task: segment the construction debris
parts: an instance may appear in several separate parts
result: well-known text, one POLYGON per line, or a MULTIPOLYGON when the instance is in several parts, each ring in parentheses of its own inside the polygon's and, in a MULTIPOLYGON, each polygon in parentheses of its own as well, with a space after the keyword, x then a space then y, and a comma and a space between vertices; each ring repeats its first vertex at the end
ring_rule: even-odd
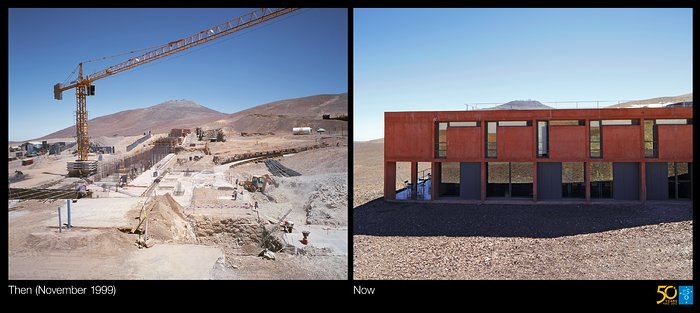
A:
POLYGON ((258 255, 258 256, 264 258, 262 259, 275 260, 275 253, 267 249, 263 249, 258 255))

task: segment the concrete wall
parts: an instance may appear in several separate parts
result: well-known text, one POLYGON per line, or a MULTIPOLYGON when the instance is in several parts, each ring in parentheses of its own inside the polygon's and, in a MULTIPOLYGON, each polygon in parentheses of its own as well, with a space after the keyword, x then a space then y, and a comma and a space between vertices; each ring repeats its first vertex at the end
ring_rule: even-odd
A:
POLYGON ((586 126, 549 126, 549 158, 552 159, 571 161, 582 161, 588 159, 588 150, 586 126))
POLYGON ((484 146, 483 142, 483 138, 480 127, 449 127, 447 130, 447 161, 456 160, 478 160, 482 158, 485 150, 479 148, 484 146))
POLYGON ((435 124, 429 114, 414 113, 398 115, 393 115, 385 113, 385 160, 400 160, 405 161, 432 160, 434 153, 434 132, 435 124))
POLYGON ((498 147, 496 160, 500 160, 517 162, 522 161, 531 161, 534 154, 533 126, 517 126, 515 127, 498 127, 497 134, 497 145, 498 147))
POLYGON ((643 156, 642 143, 640 139, 641 133, 641 125, 630 125, 628 126, 602 126, 602 148, 603 158, 607 160, 621 161, 626 160, 633 161, 638 160, 643 156))
POLYGON ((660 160, 671 160, 687 162, 692 162, 692 148, 693 144, 692 137, 692 125, 658 125, 659 155, 658 154, 660 160))

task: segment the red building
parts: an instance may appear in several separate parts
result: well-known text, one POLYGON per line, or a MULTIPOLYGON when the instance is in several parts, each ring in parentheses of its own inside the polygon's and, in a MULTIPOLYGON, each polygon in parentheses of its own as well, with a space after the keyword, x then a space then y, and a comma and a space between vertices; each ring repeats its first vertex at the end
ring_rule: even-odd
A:
POLYGON ((385 199, 455 199, 483 201, 489 199, 575 200, 588 201, 599 199, 630 200, 659 200, 692 198, 692 108, 608 108, 602 109, 494 110, 425 112, 385 112, 384 191, 385 199), (396 190, 396 162, 410 162, 411 178, 405 189, 396 190), (418 174, 418 162, 429 162, 430 173, 418 174))

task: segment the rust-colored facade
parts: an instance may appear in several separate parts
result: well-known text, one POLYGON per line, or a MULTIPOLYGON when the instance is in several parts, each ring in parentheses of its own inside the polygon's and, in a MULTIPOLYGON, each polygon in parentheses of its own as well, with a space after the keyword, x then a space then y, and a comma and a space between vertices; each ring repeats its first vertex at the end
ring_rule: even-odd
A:
POLYGON ((610 194, 631 196, 640 201, 648 200, 647 187, 655 189, 654 194, 663 194, 666 188, 677 196, 678 184, 674 187, 664 180, 655 185, 662 166, 668 166, 669 175, 682 176, 681 181, 692 180, 692 158, 692 108, 620 108, 590 109, 510 110, 448 111, 418 112, 385 112, 384 191, 386 200, 396 199, 396 162, 411 162, 411 185, 415 187, 418 183, 417 162, 431 162, 430 200, 446 197, 459 198, 453 195, 443 196, 443 188, 450 189, 442 181, 441 171, 450 163, 452 173, 458 173, 454 166, 462 169, 461 175, 475 175, 466 168, 477 168, 480 163, 480 186, 470 187, 479 188, 480 202, 492 197, 486 193, 505 187, 489 182, 488 171, 507 168, 508 185, 506 194, 510 197, 523 187, 518 176, 520 172, 525 172, 532 191, 526 197, 538 202, 538 192, 550 194, 545 189, 556 185, 557 168, 566 174, 560 174, 563 185, 562 194, 567 194, 568 166, 582 166, 584 175, 578 188, 585 188, 585 194, 580 200, 590 201, 602 190, 603 197, 610 194), (596 161, 611 165, 617 174, 608 183, 592 184, 591 170, 597 178, 599 166, 596 161), (491 148, 495 146, 495 156, 488 157, 489 125, 497 125, 491 148), (656 181, 647 182, 647 171, 653 169, 656 181), (558 163, 552 171, 540 163, 558 163), (538 184, 538 177, 556 181, 538 184), (533 167, 531 171, 522 171, 522 166, 533 167), (551 172, 538 174, 538 168, 543 171, 547 168, 551 172), (600 155, 593 151, 600 145, 600 155), (631 181, 625 175, 633 176, 631 181))

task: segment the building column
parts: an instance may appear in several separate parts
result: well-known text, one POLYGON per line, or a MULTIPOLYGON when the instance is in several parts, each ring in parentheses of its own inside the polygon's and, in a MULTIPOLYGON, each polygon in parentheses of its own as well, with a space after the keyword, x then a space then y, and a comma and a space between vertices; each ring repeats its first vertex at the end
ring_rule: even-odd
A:
POLYGON ((645 172, 646 166, 646 162, 647 161, 643 160, 639 163, 641 168, 640 169, 640 185, 641 183, 640 190, 640 201, 645 202, 647 197, 646 196, 646 170, 645 172))
POLYGON ((437 200, 439 196, 439 191, 440 183, 441 179, 440 164, 439 162, 432 162, 431 165, 431 174, 432 172, 431 179, 431 200, 437 200))
POLYGON ((384 171, 384 196, 386 200, 394 200, 396 196, 396 162, 385 162, 384 171))
POLYGON ((487 167, 487 163, 485 162, 481 162, 481 191, 480 193, 481 197, 481 201, 485 201, 486 199, 486 193, 487 175, 486 171, 487 167))
POLYGON ((591 196, 590 177, 590 162, 589 161, 585 162, 584 161, 585 183, 585 199, 588 204, 591 200, 591 196))
POLYGON ((640 166, 641 166, 640 171, 640 201, 645 202, 646 200, 646 173, 645 168, 646 170, 645 151, 644 130, 645 122, 644 118, 640 118, 639 126, 641 129, 640 134, 640 138, 642 145, 640 153, 641 155, 641 162, 639 162, 640 166))
POLYGON ((412 199, 416 199, 417 194, 418 176, 418 162, 411 162, 411 197, 412 199))
POLYGON ((537 160, 538 151, 537 132, 538 128, 537 119, 532 120, 532 141, 534 149, 533 150, 533 164, 534 168, 533 173, 533 201, 537 202, 537 164, 538 158, 537 160))
POLYGON ((537 185, 538 181, 537 180, 537 161, 535 158, 535 162, 533 162, 534 167, 533 172, 533 201, 537 202, 537 185))

